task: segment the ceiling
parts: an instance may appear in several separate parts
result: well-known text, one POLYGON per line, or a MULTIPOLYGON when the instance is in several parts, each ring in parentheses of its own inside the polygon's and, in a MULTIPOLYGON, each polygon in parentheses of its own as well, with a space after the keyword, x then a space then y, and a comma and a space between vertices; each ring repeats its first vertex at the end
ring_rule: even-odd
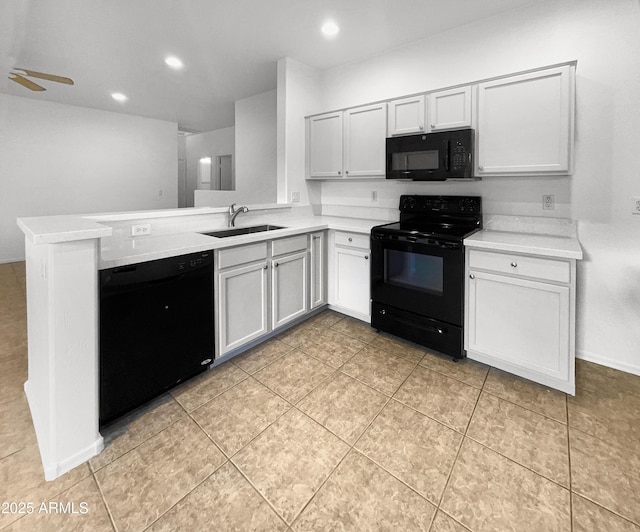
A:
POLYGON ((0 5, 0 69, 6 73, 0 79, 0 92, 13 95, 173 121, 185 130, 206 131, 234 125, 234 101, 276 88, 276 63, 279 58, 289 57, 321 70, 366 58, 440 32, 528 4, 531 0, 159 0, 1 0, 0 5), (75 81, 74 87, 34 79, 48 90, 34 93, 7 79, 9 72, 17 67, 70 77, 75 81), (323 37, 319 30, 322 23, 331 17, 341 27, 338 36, 330 40, 323 37), (180 57, 186 66, 180 71, 170 70, 163 59, 170 54, 180 57), (128 95, 127 103, 117 103, 109 95, 117 91, 128 95))

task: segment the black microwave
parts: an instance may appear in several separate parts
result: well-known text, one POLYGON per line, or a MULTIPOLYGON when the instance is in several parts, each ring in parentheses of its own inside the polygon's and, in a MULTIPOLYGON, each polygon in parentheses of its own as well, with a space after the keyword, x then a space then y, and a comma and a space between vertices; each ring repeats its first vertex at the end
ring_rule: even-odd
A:
POLYGON ((473 178, 473 157, 474 135, 473 128, 386 138, 386 179, 408 179, 420 181, 442 181, 448 179, 456 179, 473 178))

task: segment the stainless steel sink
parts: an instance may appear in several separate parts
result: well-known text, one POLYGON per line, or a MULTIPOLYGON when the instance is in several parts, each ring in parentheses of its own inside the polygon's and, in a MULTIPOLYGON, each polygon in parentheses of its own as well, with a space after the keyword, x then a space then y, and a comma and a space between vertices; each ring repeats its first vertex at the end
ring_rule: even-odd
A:
POLYGON ((259 225, 257 226, 234 228, 223 230, 208 232, 202 234, 206 234, 204 235, 220 238, 230 237, 235 236, 281 229, 285 228, 281 226, 271 225, 259 225))

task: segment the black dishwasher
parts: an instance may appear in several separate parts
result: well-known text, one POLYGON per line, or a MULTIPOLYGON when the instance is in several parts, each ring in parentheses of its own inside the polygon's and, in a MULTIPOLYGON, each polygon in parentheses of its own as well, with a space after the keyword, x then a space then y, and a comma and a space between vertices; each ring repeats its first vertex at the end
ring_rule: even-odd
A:
POLYGON ((100 328, 99 335, 100 357, 100 426, 104 425, 188 378, 207 369, 214 357, 213 252, 208 251, 99 271, 100 293, 100 328))

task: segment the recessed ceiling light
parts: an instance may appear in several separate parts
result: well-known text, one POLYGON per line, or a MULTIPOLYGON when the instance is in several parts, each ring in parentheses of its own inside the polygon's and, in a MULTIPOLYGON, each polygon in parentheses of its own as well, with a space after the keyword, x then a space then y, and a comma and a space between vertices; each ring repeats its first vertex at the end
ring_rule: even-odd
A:
POLYGON ((324 36, 329 38, 337 35, 339 31, 339 28, 335 22, 331 21, 327 21, 321 28, 321 30, 324 36))
POLYGON ((121 103, 126 102, 128 98, 125 94, 118 92, 116 92, 111 94, 111 97, 115 100, 121 103))
POLYGON ((175 56, 169 56, 165 58, 165 63, 170 67, 177 70, 183 68, 184 64, 183 64, 182 60, 175 56))

